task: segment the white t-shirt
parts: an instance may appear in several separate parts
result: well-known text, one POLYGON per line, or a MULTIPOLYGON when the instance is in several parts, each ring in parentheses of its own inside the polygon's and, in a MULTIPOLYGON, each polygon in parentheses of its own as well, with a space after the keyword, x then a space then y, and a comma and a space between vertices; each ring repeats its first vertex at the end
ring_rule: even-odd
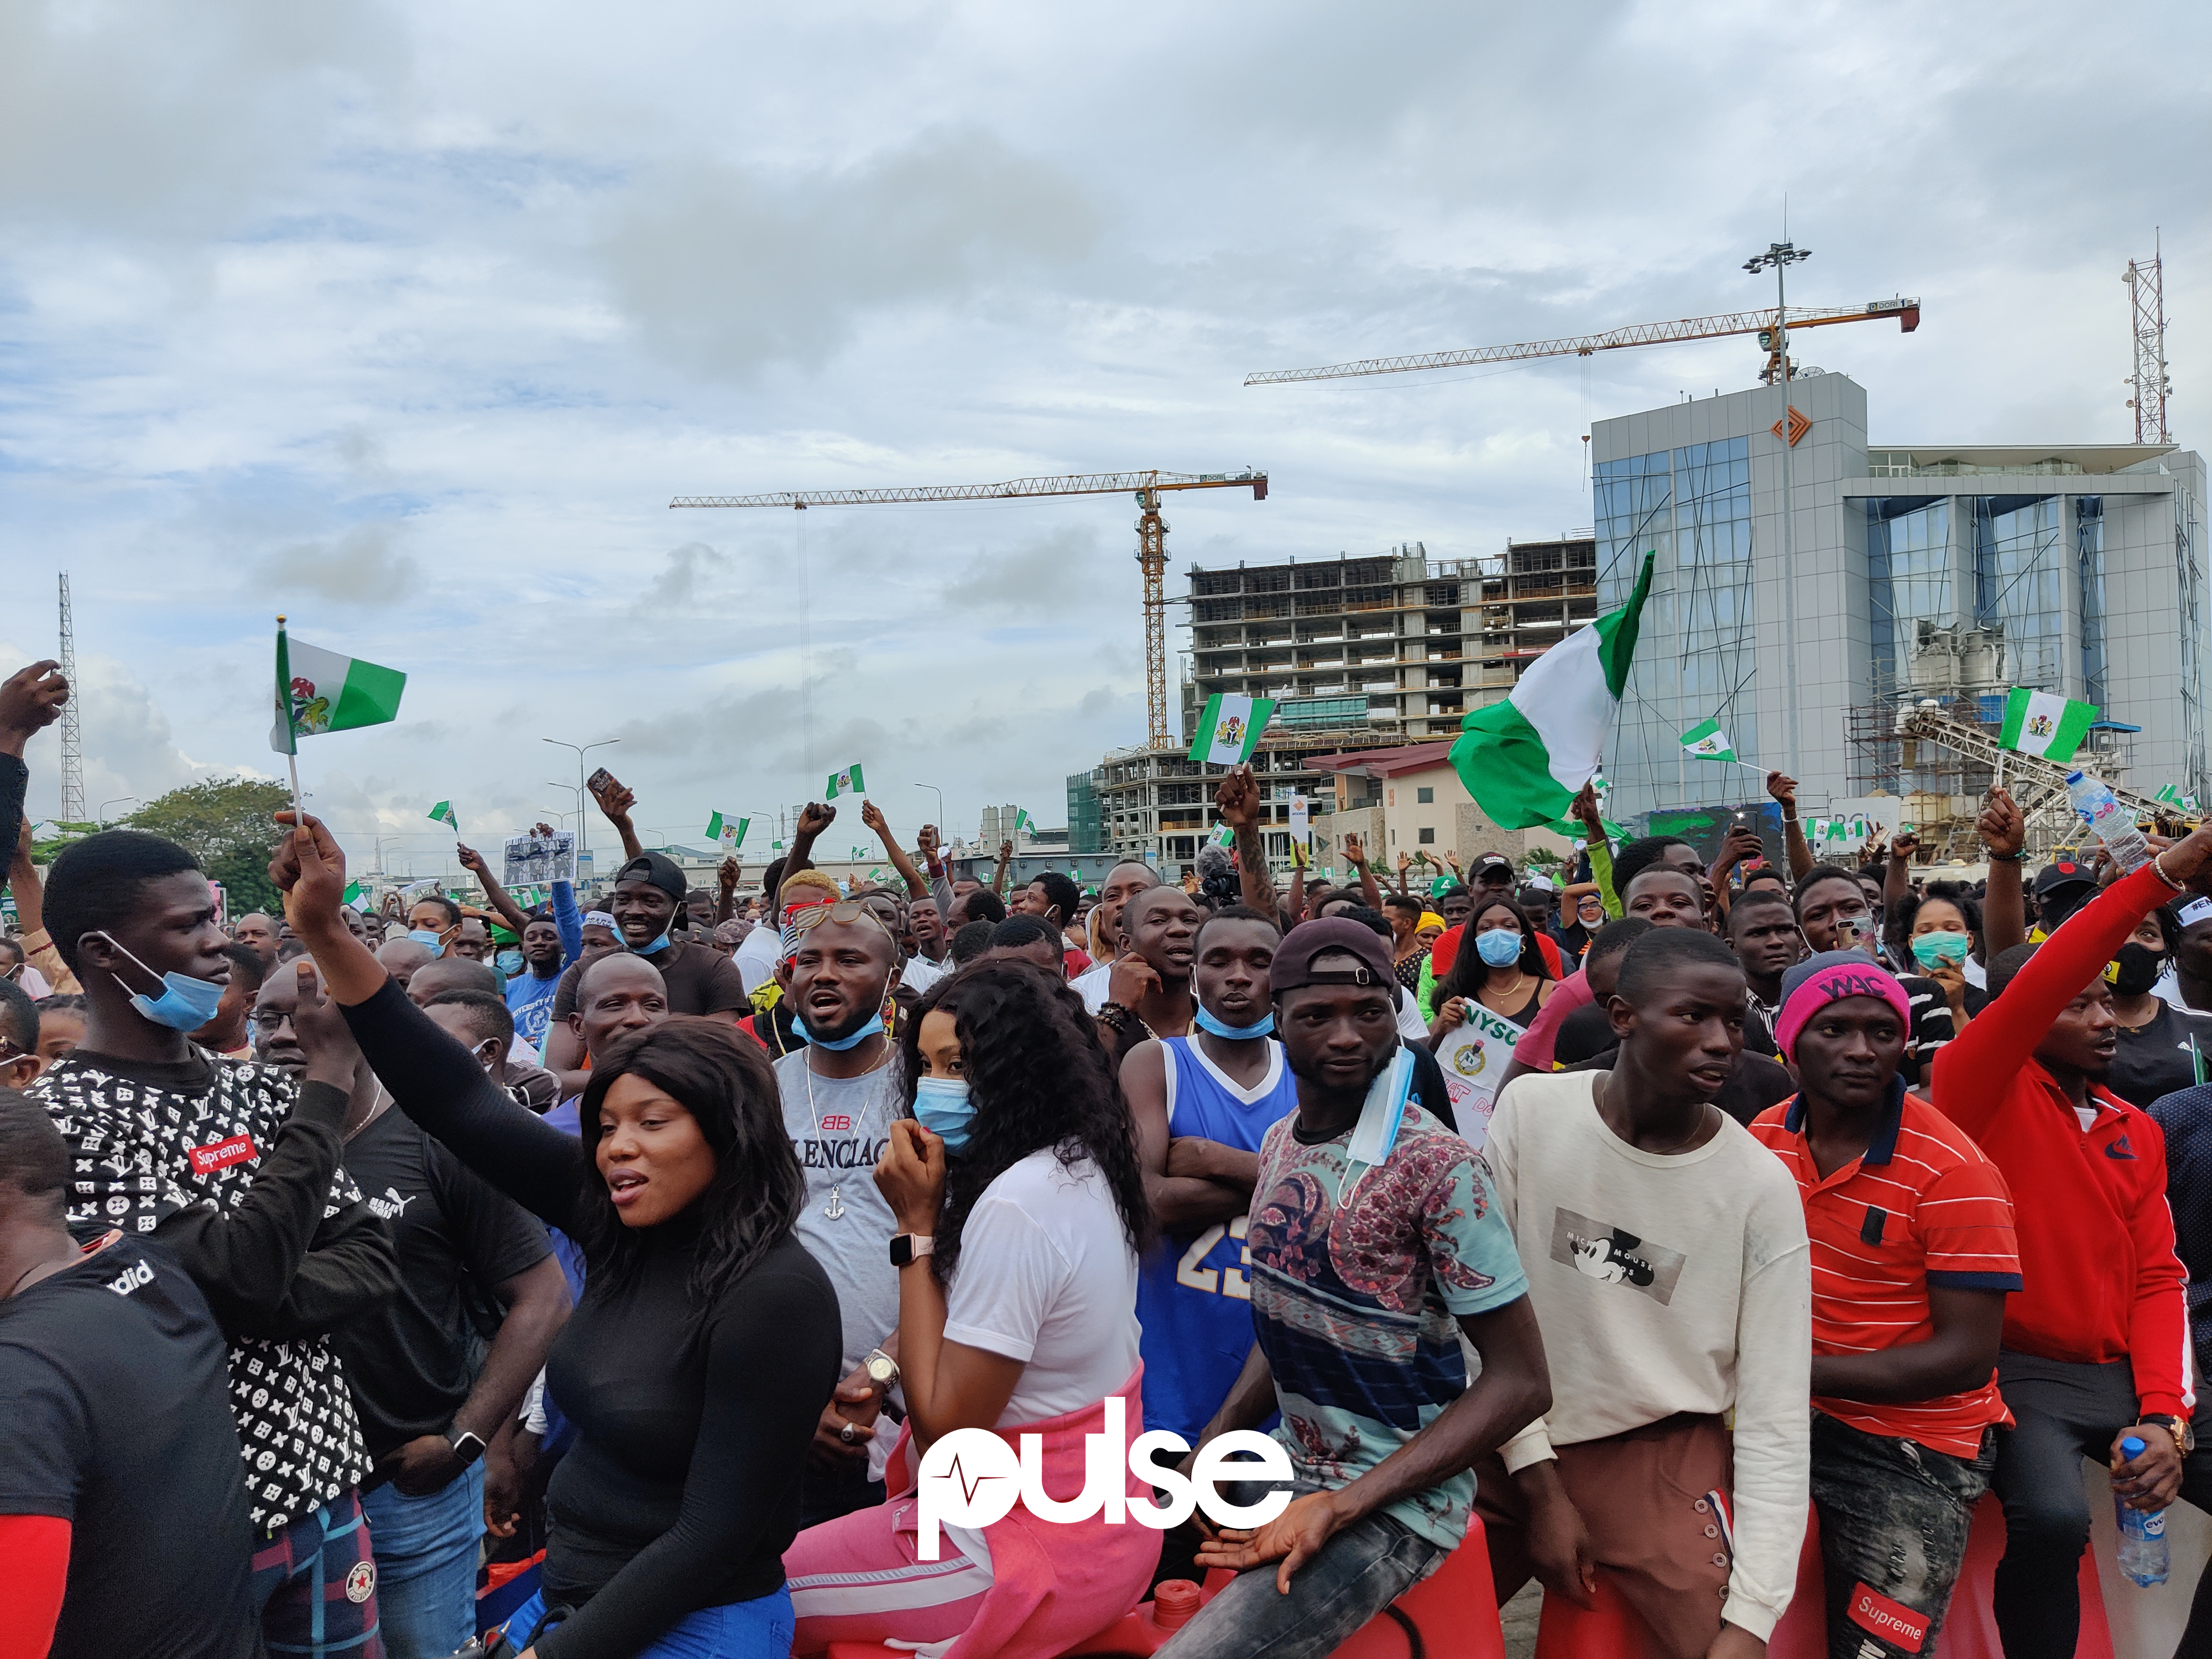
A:
POLYGON ((916 955, 907 959, 901 970, 901 985, 910 988, 918 995, 924 994, 951 973, 950 957, 943 965, 921 956, 916 955))
POLYGON ((732 958, 748 996, 773 976, 781 941, 780 929, 767 921, 756 925, 739 945, 732 958))
POLYGON ((1105 1178, 1087 1158, 1066 1169, 1052 1150, 1030 1153, 993 1181, 969 1214, 948 1294, 946 1338, 1024 1362, 1025 1369, 997 1426, 1003 1429, 1030 1424, 1094 1405, 1127 1383, 1138 1365, 1139 1329, 1134 1310, 1139 1264, 1105 1178))
POLYGON ((1087 1012, 1095 1016, 1109 999, 1109 983, 1112 964, 1110 961, 1097 963, 1068 982, 1082 998, 1087 1012))
POLYGON ((1429 1034, 1428 1024, 1421 1018, 1418 1000, 1414 994, 1401 985, 1398 988, 1397 1013, 1397 1025, 1401 1036, 1410 1041, 1426 1042, 1429 1034))

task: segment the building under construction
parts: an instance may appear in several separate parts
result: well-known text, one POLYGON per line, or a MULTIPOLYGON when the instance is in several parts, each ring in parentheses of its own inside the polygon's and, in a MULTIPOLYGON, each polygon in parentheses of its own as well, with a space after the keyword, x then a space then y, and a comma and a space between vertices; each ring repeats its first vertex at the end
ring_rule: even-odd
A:
MULTIPOLYGON (((1327 811, 1336 775, 1310 764, 1315 757, 1457 735, 1466 712, 1505 697, 1529 662, 1595 615, 1595 544, 1589 531, 1537 541, 1510 543, 1504 552, 1453 561, 1431 560, 1419 542, 1369 556, 1190 570, 1187 599, 1192 643, 1180 688, 1185 744, 1207 699, 1219 693, 1271 698, 1278 704, 1253 763, 1267 787, 1270 858, 1287 858, 1289 797, 1304 793, 1327 811)), ((1182 750, 1135 747, 1109 755, 1098 767, 1068 779, 1070 827, 1096 838, 1098 850, 1150 860, 1164 871, 1190 865, 1211 826, 1213 784, 1182 750)))

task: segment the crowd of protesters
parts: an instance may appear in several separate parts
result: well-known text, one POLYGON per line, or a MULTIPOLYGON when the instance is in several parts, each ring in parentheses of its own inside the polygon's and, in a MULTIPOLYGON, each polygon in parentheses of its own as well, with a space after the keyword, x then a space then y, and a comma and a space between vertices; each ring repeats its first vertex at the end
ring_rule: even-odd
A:
MULTIPOLYGON (((9 875, 21 928, 0 955, 0 1655, 778 1659, 854 1642, 975 1658, 1044 1659, 1085 1643, 1174 1578, 1218 1585, 1160 1650, 1182 1659, 1326 1656, 1477 1534, 1501 1603, 1533 1578, 1571 1603, 1621 1600, 1669 1659, 1759 1656, 1796 1592, 1809 1515, 1817 1518, 1829 1651, 1861 1659, 1932 1651, 1986 1492, 2008 1528, 1990 1596, 2013 1659, 2075 1652, 2087 1458, 2138 1510, 2212 1498, 2190 1425, 2206 1304, 2189 1269, 2212 1253, 2212 830, 2166 841, 2135 872, 2060 859, 2027 879, 2020 810, 1996 788, 1979 818, 1987 879, 1923 882, 1906 835, 1852 866, 1815 862, 1787 777, 1771 775, 1786 858, 1734 830, 1711 862, 1669 837, 1612 844, 1587 791, 1578 865, 1376 869, 1346 836, 1347 884, 1268 868, 1257 784, 1238 768, 1214 802, 1235 842, 1180 882, 1132 860, 1089 890, 1055 873, 1018 889, 954 876, 930 827, 908 850, 864 802, 897 882, 848 889, 810 861, 837 809, 811 805, 752 900, 732 860, 708 894, 638 839, 619 783, 594 791, 625 852, 608 890, 525 909, 465 848, 474 888, 371 915, 348 907, 344 854, 325 825, 279 814, 276 914, 224 918, 192 856, 155 835, 106 830, 33 866, 27 824, 9 875), (1029 1437, 1050 1492, 1085 1487, 1092 1439, 1169 1430, 1191 1448, 1267 1429, 1291 1467, 1288 1507, 1259 1527, 1145 1526, 1013 1510, 923 1558, 915 1492, 921 1454, 961 1429, 1029 1437), (1500 1088, 1457 1109, 1440 1060, 1474 1021, 1516 1033, 1500 1088)), ((46 663, 0 684, 0 823, 21 823, 25 741, 57 717, 69 688, 46 663)), ((2183 1651, 2212 1651, 2212 1588, 2203 1592, 2183 1651)))

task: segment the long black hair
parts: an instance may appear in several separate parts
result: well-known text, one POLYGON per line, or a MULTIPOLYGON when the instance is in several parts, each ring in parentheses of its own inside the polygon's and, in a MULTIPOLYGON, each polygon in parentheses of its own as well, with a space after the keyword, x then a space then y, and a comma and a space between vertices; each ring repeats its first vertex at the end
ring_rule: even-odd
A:
POLYGON ((901 1029, 900 1047, 908 1116, 927 1066, 920 1052, 920 1032, 928 1014, 941 1011, 954 1017, 974 1114, 970 1138, 958 1157, 948 1159, 945 1199, 931 1261, 939 1284, 948 1284, 957 1262, 963 1223, 990 1183, 1025 1156, 1050 1148, 1064 1169, 1088 1158, 1108 1182, 1132 1248, 1141 1253, 1150 1240, 1152 1218, 1137 1155, 1133 1121, 1111 1062, 1079 996, 1026 962, 997 958, 976 963, 931 988, 901 1029))
MULTIPOLYGON (((596 1062, 579 1108, 580 1139, 588 1154, 597 1147, 603 1099, 617 1079, 637 1074, 658 1086, 692 1115, 716 1158, 716 1174, 707 1189, 681 1217, 661 1225, 697 1228, 690 1290, 702 1313, 792 1232, 805 1200, 804 1179, 784 1124, 778 1083, 763 1052, 730 1026, 702 1018, 678 1016, 623 1037, 596 1062)), ((623 1224, 593 1157, 586 1156, 578 1209, 577 1236, 590 1268, 622 1281, 636 1273, 655 1229, 633 1229, 623 1224)))
POLYGON ((1525 910, 1516 902, 1502 896, 1479 896, 1464 925, 1452 964, 1433 992, 1433 1004, 1439 1008, 1452 996, 1475 999, 1491 971, 1474 948, 1478 924, 1490 912, 1501 909, 1510 914, 1522 935, 1522 946, 1517 965, 1522 972, 1541 980, 1552 975, 1537 939, 1535 930, 1525 910))

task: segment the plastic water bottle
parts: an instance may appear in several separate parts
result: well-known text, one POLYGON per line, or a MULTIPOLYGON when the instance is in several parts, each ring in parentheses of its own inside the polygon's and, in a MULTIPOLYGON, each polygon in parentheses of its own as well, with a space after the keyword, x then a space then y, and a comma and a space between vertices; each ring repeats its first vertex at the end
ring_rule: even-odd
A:
MULTIPOLYGON (((2165 1510, 2148 1511, 2130 1508, 2123 1498, 2114 1497, 2118 1534, 2117 1563, 2121 1571, 2139 1588, 2165 1583, 2168 1576, 2169 1550, 2165 1533, 2165 1510)), ((2144 1441, 2130 1435, 2120 1443, 2124 1459, 2131 1462, 2147 1449, 2144 1441)))
POLYGON ((2134 814, 2121 805, 2107 785, 2077 770, 2067 774, 2067 788, 2073 808, 2100 840, 2124 872, 2131 873, 2149 861, 2152 852, 2135 821, 2134 814))

